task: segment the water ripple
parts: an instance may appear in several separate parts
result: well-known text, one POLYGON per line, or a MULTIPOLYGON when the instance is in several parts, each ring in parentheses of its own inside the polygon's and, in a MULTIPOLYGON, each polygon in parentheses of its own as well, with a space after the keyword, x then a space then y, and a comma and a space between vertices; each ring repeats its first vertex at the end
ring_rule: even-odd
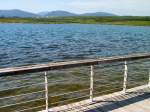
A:
POLYGON ((91 58, 105 56, 120 55, 132 53, 145 52, 150 52, 150 27, 136 27, 126 26, 104 25, 93 25, 71 24, 60 24, 62 25, 54 24, 47 25, 41 24, 0 24, 0 66, 1 68, 5 67, 25 65, 38 63, 42 63, 52 61, 58 61, 74 59, 91 58))

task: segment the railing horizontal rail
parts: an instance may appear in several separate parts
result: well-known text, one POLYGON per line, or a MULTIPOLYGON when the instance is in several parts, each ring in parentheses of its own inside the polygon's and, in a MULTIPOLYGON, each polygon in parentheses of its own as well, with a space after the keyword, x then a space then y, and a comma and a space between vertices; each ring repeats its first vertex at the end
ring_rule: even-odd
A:
POLYGON ((99 68, 99 66, 95 68, 104 69, 102 68, 107 68, 110 69, 108 68, 116 67, 124 65, 124 63, 118 63, 120 64, 116 63, 118 64, 112 64, 101 66, 99 68))
POLYGON ((61 101, 53 103, 50 104, 53 105, 66 102, 69 101, 76 100, 89 97, 89 95, 85 95, 85 96, 78 97, 76 98, 68 99, 61 101))
POLYGON ((34 83, 36 84, 24 85, 26 86, 13 87, 11 89, 11 87, 4 89, 0 90, 0 92, 3 92, 8 90, 12 90, 25 88, 30 87, 42 85, 44 85, 44 83, 36 83, 38 84, 34 83))
POLYGON ((39 93, 45 92, 45 90, 41 90, 43 91, 38 91, 29 93, 16 95, 12 96, 4 97, 0 98, 0 100, 2 100, 12 98, 24 96, 26 96, 39 93))
POLYGON ((104 84, 106 85, 95 86, 94 89, 98 88, 107 87, 113 87, 114 89, 114 86, 117 87, 121 85, 111 84, 104 84))
POLYGON ((62 80, 50 81, 49 80, 48 85, 51 84, 55 85, 56 84, 64 83, 64 82, 69 80, 66 79, 62 80))
POLYGON ((31 108, 20 110, 16 112, 22 112, 31 110, 41 108, 45 107, 45 105, 40 105, 42 106, 39 106, 31 108))
MULTIPOLYGON (((66 79, 67 80, 63 79, 65 80, 59 80, 53 81, 49 81, 48 84, 49 86, 50 84, 53 85, 63 83, 66 81, 69 81, 66 79)), ((79 78, 77 77, 74 79, 83 80, 87 80, 88 77, 83 77, 79 78)))
POLYGON ((85 89, 76 91, 69 92, 61 94, 53 95, 54 96, 49 95, 50 97, 54 97, 67 95, 76 93, 81 92, 87 91, 91 89, 89 88, 85 89))
POLYGON ((114 92, 116 90, 121 90, 123 88, 116 88, 114 89, 115 88, 107 90, 100 92, 95 92, 94 95, 96 95, 108 92, 114 92))
POLYGON ((13 104, 2 106, 0 108, 5 108, 18 105, 24 104, 37 101, 44 100, 46 98, 41 98, 37 99, 26 101, 13 104))
POLYGON ((96 65, 101 63, 105 63, 121 61, 126 61, 142 59, 150 58, 150 54, 143 53, 145 54, 128 55, 122 56, 117 56, 104 58, 94 59, 79 60, 75 61, 63 62, 52 63, 44 64, 40 64, 28 66, 16 67, 10 68, 6 68, 0 69, 0 77, 5 76, 18 75, 16 74, 30 73, 46 71, 52 70, 56 70, 60 69, 76 67, 83 66, 96 65))
POLYGON ((41 77, 41 81, 42 80, 41 76, 42 78, 42 75, 40 75, 32 76, 32 75, 27 77, 21 78, 23 77, 18 78, 14 78, 14 80, 12 77, 14 76, 11 77, 13 79, 9 80, 6 78, 1 80, 0 83, 4 83, 9 84, 16 82, 14 83, 18 83, 22 81, 31 81, 32 78, 32 80, 36 78, 40 79, 41 77))

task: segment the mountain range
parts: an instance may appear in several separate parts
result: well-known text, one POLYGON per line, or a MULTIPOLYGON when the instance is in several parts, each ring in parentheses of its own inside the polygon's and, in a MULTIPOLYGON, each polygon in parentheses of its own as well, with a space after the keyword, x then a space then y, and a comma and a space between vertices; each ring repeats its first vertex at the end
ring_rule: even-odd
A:
POLYGON ((86 13, 82 14, 77 14, 65 11, 58 10, 56 11, 49 11, 51 12, 47 11, 38 13, 33 13, 29 12, 16 9, 11 9, 13 10, 0 10, 0 17, 18 17, 22 18, 31 17, 31 18, 38 17, 59 17, 74 16, 118 16, 116 15, 111 13, 103 12, 86 13))
POLYGON ((12 9, 14 10, 0 10, 0 17, 22 17, 20 18, 27 17, 36 17, 39 15, 32 13, 28 12, 16 9, 12 9))

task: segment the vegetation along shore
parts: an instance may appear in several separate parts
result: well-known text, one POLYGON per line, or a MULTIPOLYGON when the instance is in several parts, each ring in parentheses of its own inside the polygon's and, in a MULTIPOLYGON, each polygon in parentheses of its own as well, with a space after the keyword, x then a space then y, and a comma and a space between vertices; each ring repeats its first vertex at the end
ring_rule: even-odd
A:
POLYGON ((150 26, 150 17, 148 16, 143 17, 142 15, 142 17, 136 16, 120 16, 98 17, 92 17, 90 16, 86 17, 80 16, 78 17, 56 17, 40 18, 20 18, 14 17, 10 18, 0 17, 0 23, 25 23, 42 24, 64 24, 68 23, 67 24, 71 23, 86 24, 101 24, 118 25, 123 25, 140 26, 150 26))

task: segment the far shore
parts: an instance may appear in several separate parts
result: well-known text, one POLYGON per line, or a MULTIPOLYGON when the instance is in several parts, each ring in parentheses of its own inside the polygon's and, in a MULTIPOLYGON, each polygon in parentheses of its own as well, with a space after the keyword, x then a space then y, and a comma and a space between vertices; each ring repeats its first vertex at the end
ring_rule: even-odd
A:
POLYGON ((71 24, 75 23, 76 25, 76 23, 81 24, 99 24, 116 25, 121 25, 138 26, 150 26, 150 17, 148 16, 145 17, 141 16, 142 17, 134 16, 117 16, 101 17, 82 17, 78 16, 80 17, 57 17, 41 18, 15 18, 17 17, 12 18, 8 18, 0 17, 0 23, 25 23, 42 24, 71 24))

